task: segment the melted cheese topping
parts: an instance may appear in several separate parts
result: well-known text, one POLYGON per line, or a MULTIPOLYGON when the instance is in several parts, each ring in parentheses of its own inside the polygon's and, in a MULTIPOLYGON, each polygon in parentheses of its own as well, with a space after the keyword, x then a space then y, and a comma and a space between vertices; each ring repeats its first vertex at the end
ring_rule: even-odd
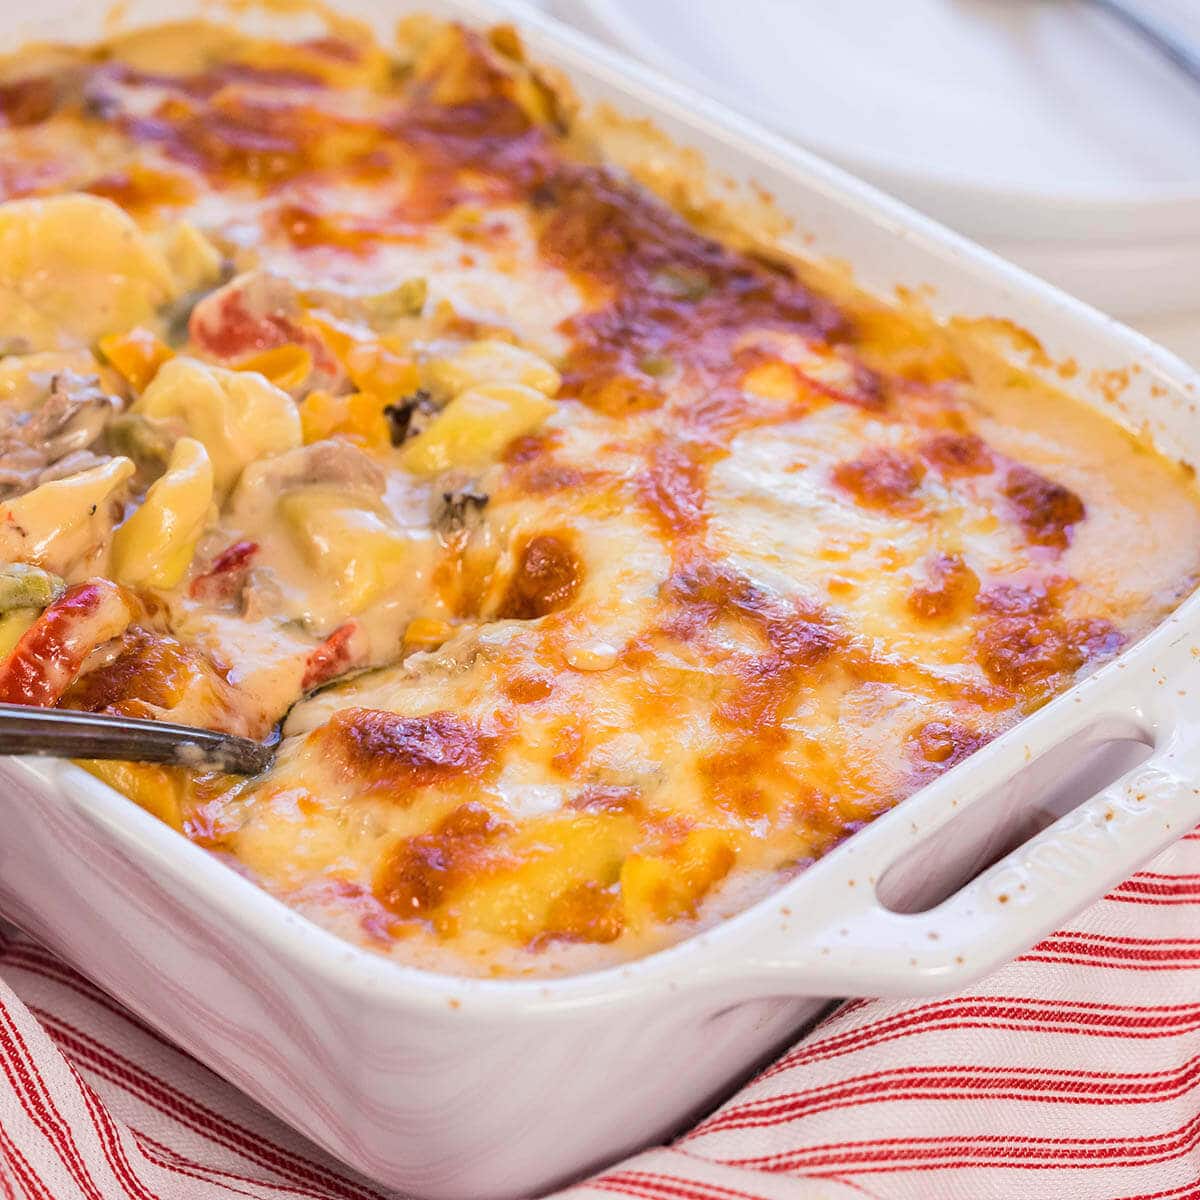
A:
POLYGON ((463 974, 576 971, 650 952, 748 904, 1146 632, 1194 586, 1200 561, 1200 502, 1189 475, 1116 426, 946 330, 862 296, 830 300, 802 284, 793 270, 717 243, 593 155, 505 30, 490 37, 418 21, 394 60, 349 24, 330 38, 288 45, 206 25, 164 26, 84 51, 35 49, 0 67, 0 240, 20 267, 0 277, 0 570, 0 698, 193 721, 259 736, 284 723, 278 763, 256 780, 112 763, 92 769, 313 919, 384 954, 463 974))

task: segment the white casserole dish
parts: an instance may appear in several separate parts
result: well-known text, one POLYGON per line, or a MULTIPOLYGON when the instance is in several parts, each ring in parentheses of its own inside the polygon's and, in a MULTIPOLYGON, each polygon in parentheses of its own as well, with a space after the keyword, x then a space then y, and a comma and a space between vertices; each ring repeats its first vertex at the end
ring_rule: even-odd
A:
MULTIPOLYGON (((505 982, 444 977, 409 969, 351 946, 303 919, 104 785, 69 764, 9 760, 0 767, 0 909, 190 1052, 344 1161, 384 1184, 425 1197, 482 1200, 529 1196, 667 1135, 710 1105, 834 996, 917 995, 963 988, 1058 926, 1200 819, 1200 723, 1188 696, 1200 692, 1200 599, 1193 597, 1155 632, 1111 664, 867 828, 760 904, 705 934, 628 966, 562 980, 505 982), (929 911, 907 911, 945 895, 1004 848, 1083 797, 1082 803, 929 911)), ((1084 397, 1150 434, 1166 453, 1200 462, 1199 378, 1155 346, 793 147, 522 9, 519 21, 533 57, 565 70, 586 101, 609 100, 628 113, 646 116, 725 174, 762 183, 811 238, 805 250, 848 260, 868 287, 929 283, 940 312, 1011 318, 1039 334, 1052 358, 1074 355, 1082 372, 1135 366, 1128 388, 1110 400, 1097 388, 1084 397)), ((36 27, 9 8, 0 18, 11 45, 36 35, 91 39, 103 32, 103 5, 43 0, 36 27)), ((388 26, 404 9, 422 9, 487 23, 507 11, 479 0, 344 0, 344 7, 388 26)), ((129 20, 163 19, 190 11, 186 2, 133 4, 129 20)))

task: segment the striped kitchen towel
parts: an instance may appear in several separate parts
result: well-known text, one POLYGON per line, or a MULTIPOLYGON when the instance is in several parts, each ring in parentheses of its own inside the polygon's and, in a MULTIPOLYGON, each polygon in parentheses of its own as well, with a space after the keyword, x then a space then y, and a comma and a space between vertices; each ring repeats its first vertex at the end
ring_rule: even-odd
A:
MULTIPOLYGON (((646 1152, 558 1195, 560 1200, 809 1200, 1200 1200, 1200 832, 1190 835, 1075 921, 972 991, 947 998, 905 1003, 858 1001, 844 1005, 742 1091, 672 1146, 646 1152)), ((0 938, 0 1193, 2 1200, 387 1200, 383 1192, 352 1176, 152 1031, 50 953, 8 930, 0 938)))

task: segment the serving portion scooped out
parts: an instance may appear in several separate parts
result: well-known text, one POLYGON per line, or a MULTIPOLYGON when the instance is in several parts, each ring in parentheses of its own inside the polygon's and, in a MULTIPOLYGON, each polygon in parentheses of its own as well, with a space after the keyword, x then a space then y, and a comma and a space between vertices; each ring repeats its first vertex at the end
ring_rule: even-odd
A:
POLYGON ((92 48, 27 50, 0 71, 0 700, 205 725, 256 739, 285 721, 275 765, 249 781, 201 769, 94 763, 93 770, 305 914, 352 940, 412 963, 468 974, 561 974, 646 954, 745 906, 1145 633, 1194 587, 1200 565, 1200 500, 1189 474, 1090 409, 1007 364, 982 340, 858 293, 823 294, 800 265, 706 233, 704 209, 683 215, 601 158, 568 99, 528 66, 514 37, 414 19, 387 52, 349 22, 328 38, 286 44, 200 23, 147 29, 92 48))

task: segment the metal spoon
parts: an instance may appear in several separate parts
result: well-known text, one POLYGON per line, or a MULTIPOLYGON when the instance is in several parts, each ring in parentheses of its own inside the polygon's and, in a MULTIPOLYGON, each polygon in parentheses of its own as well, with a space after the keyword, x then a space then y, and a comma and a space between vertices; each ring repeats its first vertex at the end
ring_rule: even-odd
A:
POLYGON ((1088 0, 1096 7, 1105 11, 1150 44, 1200 85, 1200 45, 1188 42, 1178 33, 1146 11, 1145 6, 1136 0, 1088 0))
POLYGON ((174 764, 240 774, 256 774, 267 769, 274 759, 278 736, 268 743, 189 726, 101 714, 0 703, 0 755, 32 755, 95 759, 110 759, 174 764))

